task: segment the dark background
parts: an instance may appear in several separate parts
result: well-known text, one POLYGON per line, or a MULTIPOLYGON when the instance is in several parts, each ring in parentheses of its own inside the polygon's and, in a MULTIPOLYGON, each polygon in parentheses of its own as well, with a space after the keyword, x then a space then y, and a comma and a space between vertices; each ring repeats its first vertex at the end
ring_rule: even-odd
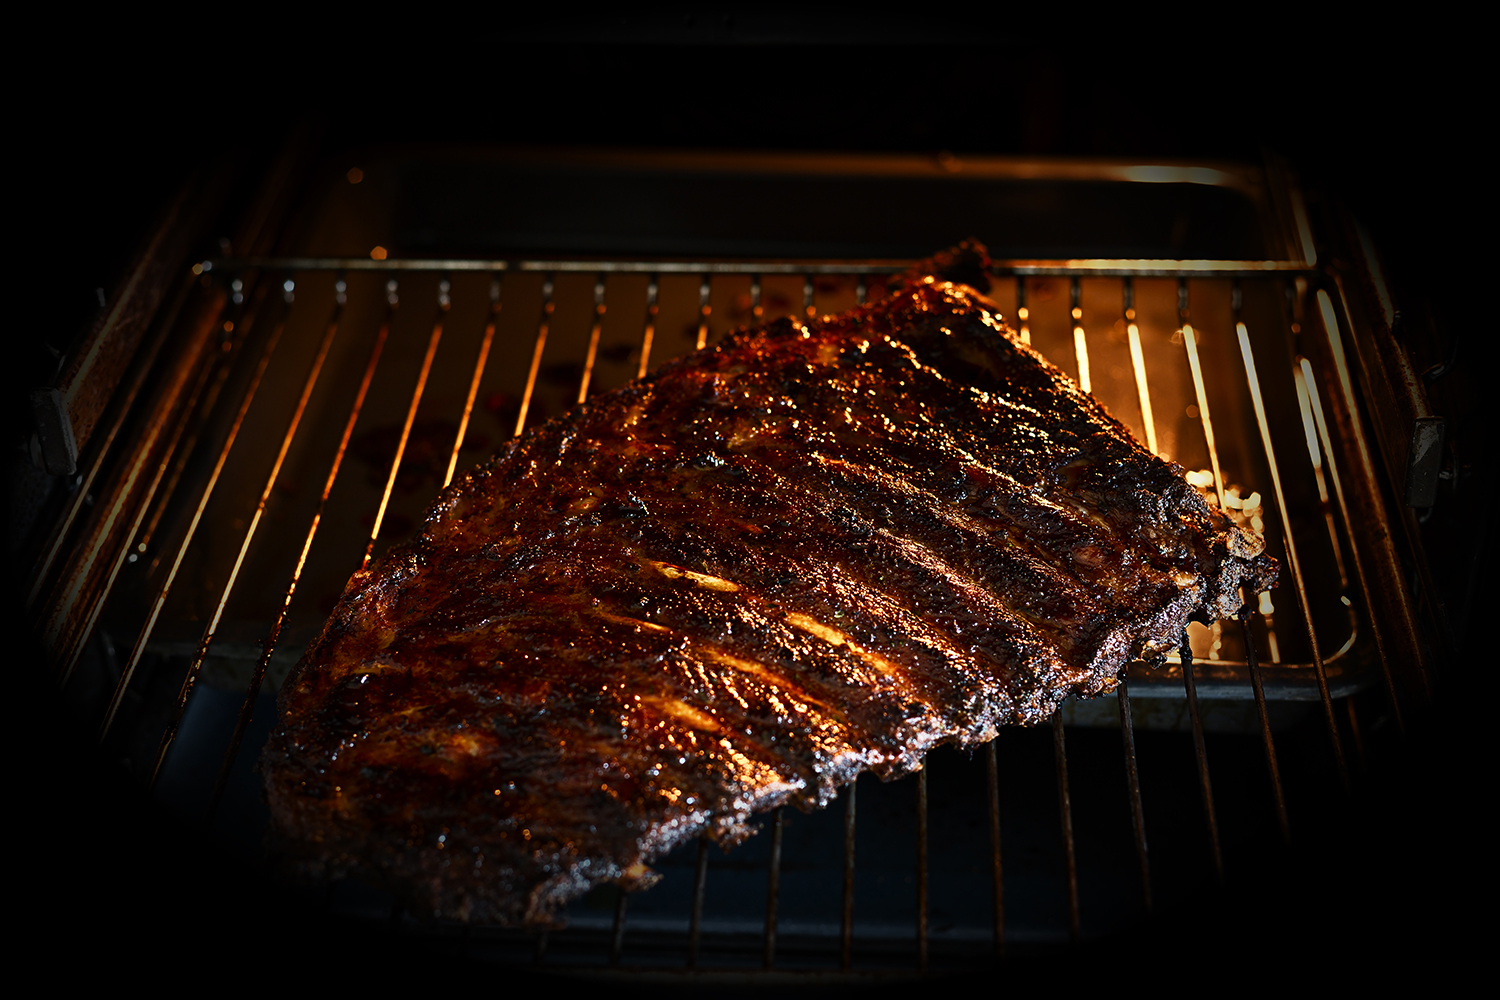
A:
MULTIPOLYGON (((316 122, 328 150, 387 141, 1186 157, 1257 161, 1266 147, 1291 159, 1306 186, 1342 200, 1369 225, 1400 287, 1428 289, 1489 238, 1476 220, 1491 200, 1477 151, 1487 121, 1478 115, 1475 29, 1459 24, 1349 24, 1243 13, 1247 22, 1204 31, 1124 21, 1084 30, 1066 12, 1041 25, 907 9, 828 13, 700 8, 599 18, 462 19, 452 14, 352 15, 338 22, 265 14, 245 18, 36 24, 11 38, 11 222, 13 353, 7 374, 17 387, 45 382, 56 358, 84 334, 162 207, 194 169, 227 155, 253 176, 300 122, 316 122)), ((255 875, 229 871, 133 799, 31 686, 40 658, 21 641, 11 648, 14 781, 19 907, 33 928, 37 958, 134 978, 207 960, 229 970, 294 969, 305 951, 320 967, 450 977, 462 968, 391 956, 382 943, 272 907, 255 875)), ((1212 962, 1265 974, 1305 960, 1349 978, 1461 960, 1477 928, 1465 915, 1489 868, 1466 860, 1479 845, 1472 742, 1447 736, 1430 743, 1355 815, 1383 832, 1322 852, 1317 831, 1301 831, 1294 855, 1145 936, 1099 948, 1071 976, 1115 975, 1150 953, 1155 973, 1212 962)), ((1014 974, 1053 976, 1052 964, 1014 974)))
POLYGON ((27 302, 45 303, 46 342, 63 351, 87 326, 151 224, 192 169, 228 156, 253 176, 299 122, 316 122, 326 150, 388 142, 433 142, 1208 158, 1257 162, 1267 148, 1291 160, 1307 186, 1340 197, 1370 226, 1393 270, 1413 281, 1435 279, 1454 250, 1474 245, 1474 214, 1491 201, 1477 154, 1486 128, 1478 110, 1478 40, 1461 24, 1358 24, 1268 15, 1208 30, 1128 20, 1078 25, 1067 17, 1017 28, 1012 16, 929 15, 868 8, 833 12, 701 7, 607 17, 451 16, 430 24, 408 14, 375 31, 368 19, 168 23, 151 32, 138 22, 89 24, 89 34, 60 44, 56 24, 38 38, 36 73, 18 72, 12 133, 24 183, 13 206, 12 245, 39 252, 27 302))

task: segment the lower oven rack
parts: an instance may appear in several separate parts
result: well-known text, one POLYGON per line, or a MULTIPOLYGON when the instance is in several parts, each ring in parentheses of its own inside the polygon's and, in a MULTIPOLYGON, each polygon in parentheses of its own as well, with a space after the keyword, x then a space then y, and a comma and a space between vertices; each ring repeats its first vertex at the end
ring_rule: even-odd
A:
MULTIPOLYGON (((1150 911, 1163 864, 1147 844, 1152 782, 1138 741, 1190 732, 1192 768, 1204 868, 1223 878, 1225 833, 1213 794, 1209 739, 1234 740, 1237 770, 1252 746, 1264 787, 1260 832, 1292 829, 1278 753, 1289 740, 1306 750, 1305 729, 1321 730, 1318 772, 1348 787, 1369 727, 1400 716, 1412 683, 1393 677, 1381 620, 1366 596, 1383 585, 1366 550, 1370 534, 1346 458, 1365 450, 1341 342, 1352 317, 1335 280, 1315 266, 1275 261, 1006 260, 994 263, 991 294, 1020 335, 1096 395, 1154 451, 1183 465, 1213 506, 1262 531, 1286 570, 1277 591, 1249 596, 1243 620, 1190 628, 1192 660, 1132 666, 1116 698, 1066 704, 1047 733, 1004 734, 974 759, 938 757, 942 805, 931 806, 928 770, 892 787, 850 786, 838 806, 815 818, 773 812, 747 861, 715 862, 706 844, 665 862, 675 913, 608 891, 574 904, 572 929, 549 936, 411 923, 387 898, 350 885, 337 891, 336 909, 408 924, 413 934, 461 939, 474 957, 573 965, 887 970, 961 967, 999 950, 1073 942, 1120 925, 1129 915, 1091 923, 1087 863, 1080 869, 1075 820, 1098 785, 1069 774, 1069 743, 1122 756, 1129 821, 1121 830, 1141 912, 1150 911), (1011 805, 1010 760, 1025 758, 1056 825, 1020 836, 1051 840, 1054 898, 1037 904, 1000 821, 1011 805), (865 914, 868 875, 855 863, 856 819, 871 810, 909 818, 907 859, 877 873, 902 885, 894 913, 865 914), (956 870, 931 844, 929 817, 948 811, 947 823, 975 826, 980 853, 956 870), (795 912, 788 877, 821 885, 816 918, 795 912), (826 871, 806 876, 787 852, 826 854, 826 871), (705 904, 706 886, 728 882, 736 905, 705 904), (968 898, 959 906, 931 895, 950 890, 968 898)), ((691 261, 249 258, 194 263, 170 335, 184 347, 166 364, 138 376, 151 401, 125 410, 58 516, 29 586, 29 609, 69 696, 155 793, 186 814, 203 817, 249 854, 258 850, 251 761, 272 720, 270 697, 352 572, 410 531, 439 488, 510 435, 748 322, 837 312, 876 297, 908 261, 691 261)))

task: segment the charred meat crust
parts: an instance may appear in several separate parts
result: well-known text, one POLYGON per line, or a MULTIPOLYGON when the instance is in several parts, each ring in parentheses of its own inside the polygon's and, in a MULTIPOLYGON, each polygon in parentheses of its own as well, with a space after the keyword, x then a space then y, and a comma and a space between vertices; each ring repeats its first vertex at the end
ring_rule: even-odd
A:
POLYGON ((889 779, 915 769, 936 744, 980 744, 1003 725, 1041 722, 1067 697, 1111 691, 1127 661, 1172 647, 1190 617, 1233 614, 1241 587, 1264 589, 1277 573, 1259 538, 1224 521, 1184 480, 1181 469, 1155 458, 1091 397, 1012 334, 980 292, 930 276, 907 278, 882 302, 804 326, 788 319, 739 333, 528 433, 441 494, 417 537, 353 578, 324 630, 282 688, 279 724, 262 757, 276 847, 307 876, 355 875, 389 885, 419 911, 453 918, 539 926, 555 922, 558 905, 602 881, 649 882, 649 861, 704 833, 729 843, 748 835, 747 818, 781 804, 818 808, 865 769, 889 779))

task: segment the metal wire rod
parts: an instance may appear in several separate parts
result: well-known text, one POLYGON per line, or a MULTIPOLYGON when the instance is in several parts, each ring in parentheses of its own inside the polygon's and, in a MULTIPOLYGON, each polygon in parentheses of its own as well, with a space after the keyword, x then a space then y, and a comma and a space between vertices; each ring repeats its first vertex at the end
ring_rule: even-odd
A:
MULTIPOLYGON (((1374 611, 1366 566, 1358 545, 1352 543, 1349 548, 1359 586, 1360 596, 1376 646, 1386 694, 1402 739, 1406 734, 1404 716, 1392 673, 1385 626, 1374 611)), ((1334 493, 1346 531, 1352 526, 1348 502, 1336 455, 1332 447, 1328 424, 1311 366, 1306 358, 1299 358, 1299 366, 1306 389, 1308 401, 1330 478, 1334 486, 1334 493)))
MULTIPOLYGON (((437 313, 429 338, 427 347, 397 444, 380 502, 374 520, 361 567, 361 571, 369 565, 399 471, 437 350, 444 330, 446 315, 450 305, 445 289, 440 295, 437 313)), ((394 281, 386 286, 391 295, 389 303, 388 322, 396 307, 394 281)))
MULTIPOLYGON (((1325 289, 1319 289, 1315 295, 1340 392, 1344 415, 1349 423, 1347 439, 1353 445, 1354 473, 1357 482, 1362 480, 1367 490, 1378 491, 1378 476, 1350 376, 1351 369, 1343 347, 1340 326, 1331 297, 1325 289)), ((1391 592, 1398 605, 1399 625, 1409 641, 1409 649, 1416 658, 1424 693, 1430 703, 1432 697, 1431 677, 1422 644, 1419 640, 1415 612, 1407 588, 1397 586, 1391 592)), ((1376 558, 1391 570, 1397 570, 1399 560, 1393 548, 1394 529, 1383 503, 1371 504, 1374 534, 1382 542, 1375 552, 1376 558)), ((1347 322, 1350 314, 1340 285, 1338 289, 1347 322)), ((1373 623, 1376 619, 1368 596, 1369 590, 1362 580, 1373 623)), ((1362 575, 1360 563, 1356 560, 1356 571, 1362 575)), ((1352 526, 1345 507, 1346 525, 1352 526)), ((1350 546, 1357 557, 1359 546, 1350 546)), ((1339 488, 1338 492, 1342 503, 1343 491, 1339 488)))
POLYGON ((553 276, 550 272, 544 280, 542 309, 529 370, 514 430, 514 436, 519 436, 523 430, 528 415, 543 354, 548 336, 552 316, 555 310, 555 304, 553 300, 554 282, 553 276))
POLYGON ((1268 711, 1256 649, 1250 626, 1252 613, 1248 600, 1239 612, 1247 654, 1247 660, 1257 707, 1258 714, 1281 836, 1284 842, 1290 842, 1290 827, 1274 740, 1270 725, 1268 711))
POLYGON ((1179 652, 1191 722, 1200 787, 1216 876, 1221 885, 1224 880, 1224 869, 1204 736, 1193 673, 1193 656, 1187 631, 1183 630, 1179 652))
POLYGON ((1148 449, 1154 454, 1159 454, 1158 440, 1140 331, 1134 306, 1134 287, 1130 276, 1122 279, 1123 317, 1125 322, 1142 421, 1148 449))
POLYGON ((1339 774, 1347 791, 1349 787, 1348 769, 1329 690, 1325 665, 1316 634, 1303 569, 1299 558, 1279 469, 1271 436, 1261 389, 1247 327, 1236 315, 1236 329, 1244 367, 1264 451, 1269 465, 1274 493, 1283 528, 1283 539, 1299 605, 1305 621, 1321 699, 1339 774))
POLYGON ((659 279, 657 274, 652 273, 648 280, 646 312, 643 331, 641 352, 637 378, 644 378, 647 373, 652 350, 659 307, 658 297, 659 291, 659 279))
POLYGON ((611 967, 618 967, 621 960, 629 894, 621 888, 618 894, 613 919, 609 957, 608 962, 611 967))
POLYGON ((845 789, 843 873, 841 909, 840 968, 846 972, 852 967, 852 934, 854 889, 857 782, 851 782, 845 789))
POLYGON ((463 444, 482 377, 484 373, 502 305, 502 278, 498 274, 492 279, 490 293, 490 310, 468 391, 443 482, 445 488, 452 482, 459 454, 463 444))
POLYGON ((1079 277, 1073 276, 1070 286, 1070 313, 1076 360, 1079 374, 1078 383, 1081 390, 1086 393, 1091 391, 1091 378, 1089 356, 1085 331, 1082 324, 1081 287, 1079 277))
MULTIPOLYGON (((795 274, 899 273, 910 269, 912 260, 864 258, 835 261, 739 260, 678 261, 660 260, 508 260, 451 258, 374 260, 362 257, 225 257, 203 262, 204 270, 240 270, 252 268, 273 268, 302 271, 454 272, 473 271, 656 273, 795 274)), ((1316 276, 1316 266, 1292 261, 1252 260, 1078 258, 1074 259, 1005 259, 991 261, 991 274, 1065 278, 1079 272, 1097 276, 1199 277, 1265 277, 1275 275, 1316 276)))
POLYGON ((1069 914, 1070 941, 1076 945, 1081 939, 1081 919, 1078 888, 1075 842, 1071 810, 1064 728, 1059 711, 1053 713, 1051 720, 1059 806, 1060 823, 1065 854, 1065 867, 1069 914))
POLYGON ((293 414, 282 437, 282 441, 218 601, 179 691, 178 697, 160 744, 147 787, 154 787, 175 738, 189 699, 210 649, 228 601, 237 583, 240 570, 253 543, 290 448, 299 428, 314 389, 318 382, 334 339, 340 327, 342 307, 339 303, 325 329, 325 333, 305 381, 293 414))
POLYGON ((998 769, 996 741, 992 740, 985 745, 986 757, 991 849, 991 868, 993 899, 994 948, 997 956, 1004 956, 1005 940, 1004 930, 1005 924, 998 769))
MULTIPOLYGON (((211 387, 211 377, 217 370, 219 385, 227 374, 228 365, 215 365, 210 358, 199 366, 198 374, 160 452, 160 457, 136 507, 136 512, 112 561, 106 577, 82 625, 74 633, 81 639, 92 634, 98 618, 123 566, 134 559, 135 540, 147 515, 152 508, 152 501, 169 469, 175 467, 180 469, 196 441, 196 434, 188 432, 200 398, 207 392, 216 398, 216 384, 211 387), (181 447, 185 435, 187 439, 186 447, 181 447), (178 456, 178 462, 173 462, 174 455, 178 456)), ((83 646, 81 640, 63 658, 60 685, 65 687, 71 678, 83 646)), ((137 451, 138 461, 143 465, 146 457, 154 451, 152 438, 164 428, 158 425, 151 428, 144 446, 137 451)), ((170 493, 175 483, 169 480, 166 493, 170 493)), ((145 471, 136 468, 133 473, 145 471)))
POLYGON ((1144 909, 1148 914, 1152 912, 1153 906, 1148 847, 1145 828, 1143 807, 1134 737, 1132 713, 1127 683, 1122 679, 1117 688, 1117 700, 1120 715, 1127 783, 1131 805, 1134 837, 1142 887, 1144 909))
POLYGON ((587 401, 589 387, 594 369, 606 309, 605 296, 607 275, 601 273, 597 276, 594 288, 594 310, 589 342, 587 348, 584 366, 576 402, 582 404, 587 401))
POLYGON ((917 936, 918 970, 924 973, 928 970, 928 895, 929 883, 928 860, 928 776, 929 758, 918 773, 917 781, 916 828, 916 871, 917 915, 916 932, 917 936))
MULTIPOLYGON (((278 644, 288 611, 322 520, 325 509, 364 403, 389 332, 388 325, 382 325, 376 336, 315 511, 282 601, 254 669, 229 744, 224 753, 207 813, 207 819, 211 821, 217 809, 245 733, 253 716, 254 707, 271 658, 278 644)), ((344 292, 340 286, 334 316, 330 323, 335 326, 341 319, 344 292)))
POLYGON ((1018 273, 1015 278, 1016 296, 1016 318, 1019 324, 1018 334, 1022 342, 1026 344, 1031 344, 1031 337, 1029 325, 1030 312, 1027 303, 1027 277, 1018 273))
POLYGON ((690 968, 696 967, 698 963, 701 939, 701 923, 705 892, 709 839, 705 836, 700 836, 697 846, 691 909, 690 914, 687 963, 690 968))
POLYGON ((705 272, 701 277, 700 290, 700 298, 698 310, 699 320, 696 336, 696 349, 701 350, 706 346, 711 308, 710 302, 711 284, 711 276, 705 272))
POLYGON ((768 869, 768 880, 763 942, 763 966, 768 969, 774 968, 776 942, 781 860, 784 819, 783 807, 778 807, 773 811, 771 823, 771 848, 768 869))
POLYGON ((192 541, 230 453, 286 325, 286 312, 291 306, 287 300, 282 315, 274 325, 254 370, 213 468, 201 493, 194 512, 166 578, 161 585, 108 705, 99 730, 98 740, 101 744, 107 737, 173 585, 186 553, 192 541))

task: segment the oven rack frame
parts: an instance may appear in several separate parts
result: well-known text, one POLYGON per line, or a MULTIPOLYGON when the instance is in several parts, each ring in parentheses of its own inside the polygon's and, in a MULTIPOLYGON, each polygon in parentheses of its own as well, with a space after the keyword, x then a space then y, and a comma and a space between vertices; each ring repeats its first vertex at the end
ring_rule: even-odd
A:
MULTIPOLYGON (((910 267, 907 261, 393 260, 255 257, 198 261, 167 309, 69 503, 62 508, 28 587, 27 602, 64 687, 69 683, 142 528, 159 523, 197 445, 217 450, 216 464, 195 505, 202 515, 292 307, 299 274, 373 272, 386 276, 387 309, 359 395, 362 401, 400 301, 401 279, 408 275, 483 272, 492 276, 491 314, 447 470, 451 480, 502 302, 499 290, 507 273, 540 272, 544 277, 542 309, 516 433, 522 429, 543 356, 552 308, 552 275, 572 272, 595 273, 595 316, 579 399, 585 398, 606 303, 607 275, 627 273, 652 275, 644 316, 641 374, 651 354, 657 275, 700 276, 699 348, 707 344, 710 287, 717 276, 749 277, 758 318, 761 275, 802 276, 805 313, 814 315, 814 277, 852 278, 861 302, 871 282, 910 267), (234 403, 236 416, 222 442, 197 440, 209 412, 234 403), (182 326, 192 349, 168 356, 162 345, 182 326), (216 398, 231 382, 245 389, 238 400, 216 398), (104 511, 86 501, 96 492, 114 498, 104 511), (235 367, 254 367, 248 382, 229 378, 235 367), (126 425, 142 422, 148 433, 125 436, 126 425), (168 358, 167 372, 153 371, 158 355, 168 358)), ((1128 311, 1132 279, 1171 278, 1178 282, 1180 334, 1204 416, 1210 411, 1195 350, 1188 281, 1230 281, 1237 341, 1282 524, 1290 524, 1249 332, 1239 315, 1244 285, 1273 282, 1286 290, 1288 329, 1320 328, 1296 363, 1310 386, 1304 414, 1312 463, 1322 455, 1354 567, 1365 632, 1331 655, 1321 653, 1294 533, 1286 532, 1286 557, 1311 649, 1315 683, 1289 681, 1258 663, 1248 621, 1243 622, 1248 653, 1240 679, 1195 675, 1194 657, 1178 658, 1175 673, 1130 678, 1117 697, 1145 906, 1150 910, 1150 869, 1132 734, 1132 697, 1177 697, 1187 702, 1216 873, 1224 877, 1198 698, 1254 700, 1281 831, 1290 831, 1267 701, 1279 699, 1319 701, 1341 781, 1350 784, 1345 742, 1351 736, 1362 754, 1353 693, 1380 681, 1399 727, 1412 682, 1399 694, 1390 647, 1420 648, 1412 614, 1389 623, 1369 600, 1399 564, 1343 343, 1356 321, 1341 275, 1305 262, 1265 261, 1016 260, 995 262, 994 276, 1015 278, 1022 303, 1027 278, 1060 278, 1070 283, 1075 322, 1081 280, 1118 277, 1128 311), (1355 649, 1368 668, 1330 683, 1328 665, 1355 649), (1374 513, 1376 531, 1360 531, 1360 516, 1374 513), (1339 721, 1334 702, 1346 705, 1347 723, 1339 721)), ((207 811, 212 814, 237 755, 296 585, 295 575, 261 651, 207 811)), ((198 645, 151 767, 148 787, 160 776, 234 584, 233 574, 198 645)), ((104 712, 98 733, 102 743, 117 718, 172 586, 170 578, 158 593, 104 712)), ((1065 725, 1060 713, 1052 723, 1068 870, 1070 932, 1075 941, 1081 934, 1068 800, 1065 725)), ((426 354, 385 488, 381 514, 392 490, 450 303, 444 280, 426 354)), ((774 965, 781 814, 772 815, 772 850, 765 931, 765 966, 774 965)), ((995 947, 1004 948, 995 761, 993 743, 988 748, 997 912, 995 947)), ((688 966, 696 965, 707 842, 700 845, 688 936, 688 966)), ((845 877, 840 968, 851 967, 852 847, 845 877)), ((926 771, 918 772, 918 886, 926 885, 925 820, 926 771)), ((286 432, 257 513, 263 511, 302 413, 300 406, 286 432)), ((610 963, 618 964, 628 899, 622 893, 610 938, 610 963)), ((1226 487, 1205 418, 1214 495, 1223 509, 1226 487)), ((928 950, 924 902, 916 926, 917 968, 926 971, 928 950)), ((1079 322, 1075 334, 1080 366, 1086 374, 1088 332, 1079 322)), ((1137 376, 1149 421, 1148 381, 1136 351, 1137 376)), ((850 788, 845 833, 852 845, 855 806, 850 788)), ((326 343, 307 381, 302 404, 318 379, 326 343)), ((344 303, 342 288, 326 336, 333 338, 344 303)), ((177 561, 192 543, 197 516, 178 545, 177 561)), ((360 413, 357 402, 347 424, 339 461, 360 413)), ((382 528, 378 515, 364 555, 367 562, 382 528)), ((253 523, 240 547, 241 560, 256 535, 253 523)), ((304 560, 318 526, 315 518, 302 552, 304 560)), ((339 473, 336 459, 323 498, 339 473)))

